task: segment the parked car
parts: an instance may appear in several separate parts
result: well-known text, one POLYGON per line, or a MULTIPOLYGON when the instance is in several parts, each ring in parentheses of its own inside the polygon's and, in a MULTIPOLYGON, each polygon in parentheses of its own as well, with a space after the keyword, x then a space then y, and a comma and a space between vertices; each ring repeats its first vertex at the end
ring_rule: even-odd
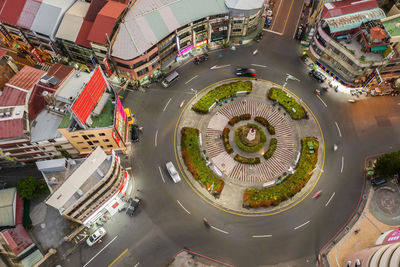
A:
POLYGON ((300 40, 301 40, 301 39, 303 35, 303 26, 301 26, 303 25, 299 26, 298 31, 297 29, 296 38, 295 36, 296 40, 300 40))
POLYGON ((89 237, 86 241, 89 246, 91 246, 98 242, 102 237, 106 235, 106 232, 104 228, 102 227, 100 227, 90 236, 89 237))
POLYGON ((371 180, 371 184, 375 187, 385 184, 387 181, 387 179, 385 178, 376 178, 371 180))
POLYGON ((323 83, 326 79, 326 77, 320 72, 315 70, 311 70, 309 73, 309 77, 310 76, 316 79, 319 83, 323 83))
POLYGON ((126 214, 130 216, 133 216, 134 211, 136 210, 139 205, 139 204, 141 200, 137 197, 135 197, 131 202, 128 208, 127 209, 126 214))
POLYGON ((174 182, 175 183, 177 183, 181 181, 181 179, 179 175, 172 162, 171 161, 166 163, 166 167, 169 174, 174 182))
POLYGON ((133 124, 131 128, 131 138, 133 142, 138 142, 139 140, 139 126, 137 124, 133 124))
POLYGON ((255 70, 254 69, 246 68, 237 68, 236 70, 236 74, 237 76, 252 77, 257 77, 257 74, 255 70))
POLYGON ((197 65, 200 64, 200 63, 208 60, 208 54, 206 53, 201 55, 200 55, 194 58, 193 63, 197 65))
POLYGON ((179 74, 175 71, 171 73, 161 82, 162 86, 166 88, 170 86, 170 84, 179 79, 179 74))

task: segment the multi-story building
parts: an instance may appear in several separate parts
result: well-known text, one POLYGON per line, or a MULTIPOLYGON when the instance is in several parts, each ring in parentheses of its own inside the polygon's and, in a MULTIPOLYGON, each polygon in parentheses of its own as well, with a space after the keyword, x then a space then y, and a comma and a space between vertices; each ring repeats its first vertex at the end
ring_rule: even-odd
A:
POLYGON ((8 56, 6 50, 0 48, 0 88, 2 89, 7 82, 16 74, 19 70, 14 61, 12 57, 8 56))
POLYGON ((104 216, 113 216, 124 203, 121 199, 126 195, 130 195, 134 187, 134 180, 121 165, 119 158, 112 150, 108 156, 100 147, 96 147, 85 159, 67 160, 65 158, 45 161, 36 162, 38 168, 42 173, 51 192, 46 204, 55 208, 59 211, 61 215, 70 220, 84 225, 89 226, 104 216))
POLYGON ((321 20, 318 24, 313 39, 312 43, 309 48, 309 55, 318 65, 339 82, 350 87, 363 86, 364 81, 366 81, 376 69, 387 64, 392 54, 392 49, 389 42, 389 37, 379 20, 385 18, 385 13, 378 6, 376 0, 369 0, 356 2, 345 0, 345 1, 326 3, 322 12, 321 20))
MULTIPOLYGON (((129 144, 127 118, 123 107, 117 95, 113 89, 108 83, 99 67, 95 71, 90 74, 90 78, 88 82, 82 83, 78 87, 77 96, 74 98, 70 96, 73 100, 70 105, 65 106, 67 112, 60 124, 58 130, 81 155, 90 153, 95 148, 99 146, 106 151, 110 151, 110 149, 127 153, 127 145, 129 144)), ((61 97, 60 93, 56 98, 61 97)))

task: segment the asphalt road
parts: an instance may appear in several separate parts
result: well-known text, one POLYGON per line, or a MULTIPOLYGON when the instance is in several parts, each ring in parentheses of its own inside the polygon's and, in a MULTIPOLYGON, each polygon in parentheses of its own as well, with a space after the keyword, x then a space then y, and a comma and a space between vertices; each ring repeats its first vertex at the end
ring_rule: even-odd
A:
POLYGON ((139 124, 145 128, 139 144, 134 145, 132 169, 144 203, 132 219, 123 214, 117 215, 105 227, 108 233, 103 242, 92 247, 82 246, 64 262, 61 266, 106 266, 112 263, 116 266, 164 266, 173 255, 184 247, 216 259, 238 266, 276 265, 277 263, 294 262, 300 266, 314 266, 317 253, 345 223, 356 207, 360 197, 363 180, 363 162, 367 155, 400 149, 399 97, 382 97, 370 98, 354 104, 347 102, 348 96, 333 92, 322 95, 320 101, 313 92, 318 84, 307 75, 307 71, 298 58, 298 43, 284 36, 266 33, 261 43, 222 51, 223 57, 219 58, 217 53, 210 53, 210 60, 199 65, 189 63, 179 69, 180 79, 168 89, 153 84, 146 92, 131 92, 124 100, 124 106, 131 107, 139 124), (235 67, 251 67, 257 70, 260 78, 283 84, 287 73, 297 77, 301 82, 289 81, 287 87, 304 101, 316 115, 324 135, 326 147, 326 158, 321 177, 313 192, 323 190, 321 197, 315 201, 310 196, 296 206, 280 214, 262 217, 244 217, 232 215, 207 204, 196 195, 185 181, 174 185, 164 169, 165 162, 171 160, 176 164, 174 152, 174 130, 181 110, 179 106, 183 100, 187 101, 194 96, 193 90, 199 90, 217 81, 233 77, 235 67), (223 231, 206 228, 201 220, 206 216, 213 226, 223 231), (250 55, 256 47, 259 51, 257 56, 250 55), (333 152, 334 143, 339 145, 338 151, 333 152), (211 70, 214 65, 227 66, 211 70))

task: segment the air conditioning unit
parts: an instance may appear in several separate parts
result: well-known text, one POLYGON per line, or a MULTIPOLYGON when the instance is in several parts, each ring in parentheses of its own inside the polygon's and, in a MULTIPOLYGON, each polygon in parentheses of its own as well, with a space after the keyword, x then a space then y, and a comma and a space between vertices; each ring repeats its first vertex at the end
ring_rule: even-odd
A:
POLYGON ((11 116, 11 112, 5 112, 5 116, 11 116))
POLYGON ((5 117, 5 113, 3 111, 1 114, 0 112, 0 117, 5 117))

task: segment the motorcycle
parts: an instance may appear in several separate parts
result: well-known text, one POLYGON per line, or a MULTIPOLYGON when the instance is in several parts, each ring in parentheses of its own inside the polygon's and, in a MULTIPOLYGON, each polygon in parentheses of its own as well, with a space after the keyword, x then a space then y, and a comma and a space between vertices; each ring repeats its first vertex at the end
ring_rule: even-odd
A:
POLYGON ((338 147, 335 143, 333 147, 334 153, 338 148, 338 147))
POLYGON ((253 51, 253 55, 256 55, 258 53, 258 49, 257 49, 253 51))
POLYGON ((203 220, 204 224, 208 227, 210 227, 210 226, 209 222, 207 218, 203 218, 203 220))

